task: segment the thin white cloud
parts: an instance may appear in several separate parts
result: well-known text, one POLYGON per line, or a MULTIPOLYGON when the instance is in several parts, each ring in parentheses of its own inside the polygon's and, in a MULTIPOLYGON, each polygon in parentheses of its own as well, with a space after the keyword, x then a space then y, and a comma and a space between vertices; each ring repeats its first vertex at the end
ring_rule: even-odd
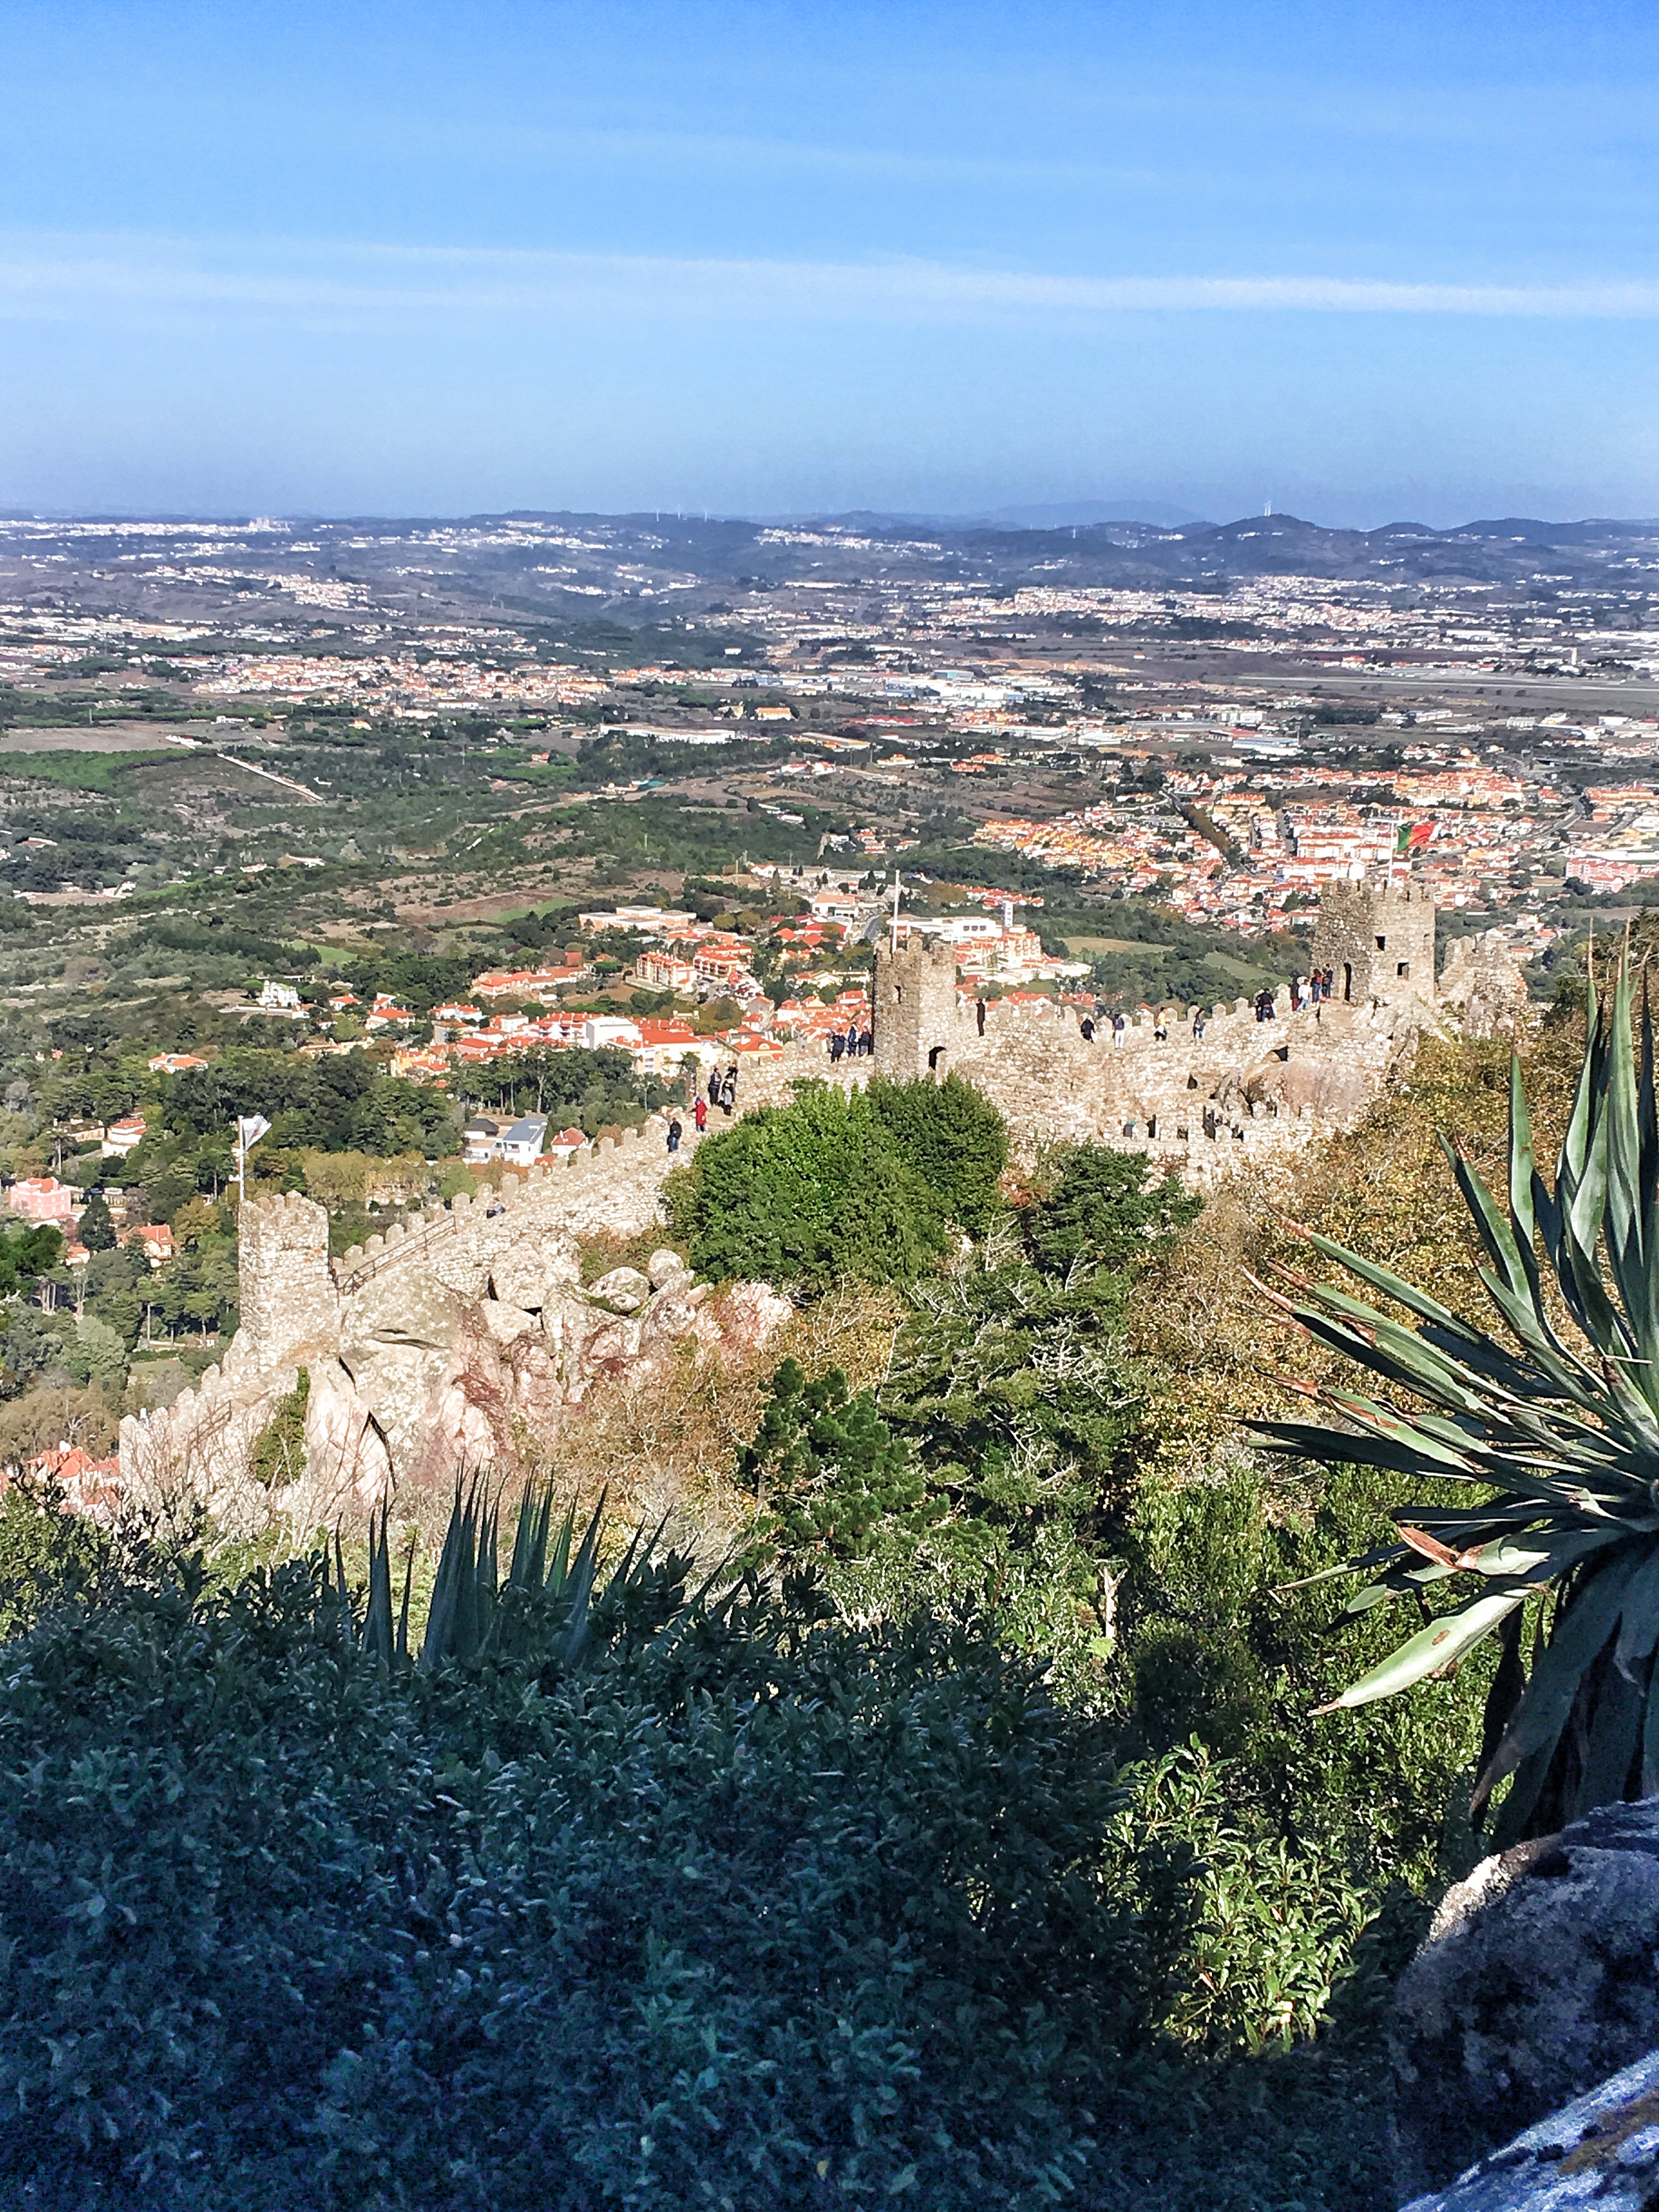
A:
POLYGON ((1659 317, 1659 283, 1591 277, 1553 285, 1418 283, 1325 276, 1079 276, 989 269, 914 258, 854 263, 600 254, 459 247, 39 238, 0 240, 0 317, 28 319, 293 315, 327 322, 557 316, 804 321, 961 322, 1007 317, 1086 318, 1127 313, 1328 313, 1649 320, 1659 317))

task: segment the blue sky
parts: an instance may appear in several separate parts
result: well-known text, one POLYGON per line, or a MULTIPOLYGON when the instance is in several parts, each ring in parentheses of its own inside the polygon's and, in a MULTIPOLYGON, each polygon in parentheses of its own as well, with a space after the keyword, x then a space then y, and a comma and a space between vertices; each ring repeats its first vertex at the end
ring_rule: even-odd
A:
POLYGON ((536 507, 969 512, 1042 503, 1164 504, 1224 520, 1265 502, 1334 521, 1659 513, 1659 10, 1647 5, 1060 4, 492 4, 8 3, 0 21, 0 504, 27 508, 413 514, 536 507))

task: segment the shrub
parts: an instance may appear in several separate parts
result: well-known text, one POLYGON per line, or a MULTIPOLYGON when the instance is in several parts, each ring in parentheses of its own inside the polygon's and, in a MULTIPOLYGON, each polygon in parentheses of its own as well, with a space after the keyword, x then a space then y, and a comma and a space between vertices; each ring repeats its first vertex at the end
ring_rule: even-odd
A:
POLYGON ((1063 1275, 1078 1261, 1131 1276, 1159 1255, 1173 1234, 1194 1221, 1202 1210, 1202 1200, 1184 1190, 1173 1170, 1160 1181, 1151 1182, 1148 1156, 1093 1145, 1079 1145, 1063 1149, 1048 1164, 1047 1192, 1024 1214, 1025 1239, 1034 1261, 1050 1274, 1063 1275))
POLYGON ((759 1533, 790 1552, 816 1543, 848 1557, 864 1549, 879 1522, 910 1512, 923 1497, 923 1485, 903 1444, 896 1441, 877 1412, 874 1393, 866 1390, 849 1399, 846 1376, 838 1368, 809 1382, 795 1359, 787 1358, 774 1375, 759 1431, 738 1459, 738 1485, 755 1492, 763 1514, 759 1533))
POLYGON ((689 1242, 693 1266, 717 1278, 748 1277, 817 1294, 847 1277, 874 1283, 911 1281, 945 1250, 951 1219, 981 1229, 992 1217, 1008 1140, 1000 1116, 971 1088, 951 1077, 945 1084, 873 1082, 865 1092, 847 1093, 818 1083, 804 1085, 788 1107, 764 1109, 703 1142, 670 1200, 675 1227, 689 1242))
POLYGON ((744 1589, 652 1635, 613 1613, 576 1672, 484 1664, 427 1675, 387 1671, 343 1644, 322 1574, 301 1562, 218 1592, 167 1584, 42 1626, 12 1648, 0 1692, 0 1906, 10 1939, 0 1965, 0 2178, 55 2212, 100 2203, 236 2212, 278 2204, 574 2212, 728 2205, 735 2211, 904 2197, 948 2212, 1052 2203, 1095 2164, 1091 2099, 1114 2097, 1098 2054, 1123 2045, 1150 1995, 1132 1907, 1089 1873, 1120 1792, 1099 1730, 1057 1711, 1040 1680, 964 1625, 810 1628, 744 1589))
POLYGON ((1009 1158, 1009 1133, 998 1109, 979 1091, 952 1073, 941 1083, 874 1079, 866 1093, 871 1111, 891 1134, 902 1155, 942 1203, 949 1217, 975 1237, 984 1234, 1000 1207, 999 1182, 1009 1158))
POLYGON ((687 1239, 693 1267, 716 1279, 747 1278, 818 1294, 846 1277, 879 1283, 911 1279, 945 1248, 944 1207, 861 1096, 814 1085, 787 1108, 763 1109, 701 1145, 670 1201, 675 1231, 687 1239))

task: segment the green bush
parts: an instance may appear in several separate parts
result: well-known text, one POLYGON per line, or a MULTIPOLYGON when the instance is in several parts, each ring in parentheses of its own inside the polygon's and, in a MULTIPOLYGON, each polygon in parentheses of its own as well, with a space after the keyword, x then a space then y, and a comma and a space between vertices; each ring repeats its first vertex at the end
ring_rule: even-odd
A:
POLYGON ((1024 1236, 1033 1261, 1050 1275, 1063 1276, 1077 1262, 1107 1268, 1128 1279, 1157 1256, 1175 1233, 1198 1218, 1203 1200, 1183 1188, 1173 1170, 1152 1182, 1147 1155, 1086 1144, 1065 1148, 1047 1164, 1046 1190, 1024 1212, 1024 1236))
POLYGON ((762 1279, 811 1295, 848 1278, 876 1282, 911 1279, 945 1249, 945 1207, 861 1095, 818 1085, 806 1087, 787 1108, 763 1108, 702 1144, 668 1198, 675 1231, 688 1240, 693 1267, 711 1278, 762 1279))
POLYGON ((1462 1869, 1457 1856, 1474 1849, 1463 1814, 1495 1654, 1480 1651, 1412 1700, 1382 1701, 1352 1713, 1308 1717, 1339 1688, 1356 1660, 1385 1653, 1397 1628, 1381 1607, 1337 1642, 1331 1631, 1339 1610, 1329 1582, 1306 1583, 1349 1557, 1375 1528, 1389 1480, 1374 1471, 1345 1467, 1299 1484, 1242 1468, 1210 1483, 1137 1487, 1119 1526, 1127 1568, 1120 1598, 1121 1632, 1135 1741, 1158 1754, 1196 1737, 1230 1762, 1234 1800, 1284 1830, 1315 1838, 1380 1892, 1396 1880, 1425 1890, 1462 1869))
POLYGON ((0 1229, 0 1297, 9 1297, 58 1265, 64 1249, 64 1238, 58 1230, 45 1223, 30 1229, 21 1229, 9 1224, 0 1229))
POLYGON ((266 1489, 293 1483, 302 1474, 306 1462, 305 1424, 310 1383, 309 1371, 301 1368, 294 1387, 282 1400, 249 1449, 249 1470, 253 1479, 266 1489))
POLYGON ((1095 2167, 1102 2051, 1125 2046, 1151 1996, 1133 1911, 1091 1871, 1119 1793, 1100 1731, 1056 1710, 1036 1673, 951 1622, 809 1631, 751 1592, 644 1635, 614 1617, 576 1674, 492 1667, 393 1675, 343 1644, 321 1573, 301 1563, 216 1593, 166 1585, 40 1628, 12 1648, 0 1690, 0 1908, 9 1936, 0 1976, 0 2179, 40 2206, 421 2208, 650 2212, 910 2201, 950 2212, 1053 2203, 1095 2167))
POLYGON ((88 1594, 112 1564, 112 1547, 102 1530, 87 1517, 68 1512, 56 1483, 26 1477, 12 1479, 0 1500, 0 1636, 13 1637, 51 1612, 88 1594))
POLYGON ((873 1079, 866 1093, 869 1109, 892 1136, 901 1153, 941 1202, 950 1218, 975 1237, 982 1235, 1000 1209, 1000 1180, 1009 1159, 1009 1133, 1000 1113, 981 1092, 952 1073, 941 1083, 873 1079))
POLYGON ((928 1604, 938 1589, 974 1593, 1013 1649, 1048 1656, 1064 1693, 1089 1704, 1109 1697, 1109 1682, 1126 1446, 1142 1416, 1143 1384, 1119 1342, 1125 1301, 1132 1282, 1200 1205, 1170 1181, 1149 1182, 1146 1156, 1079 1145, 1045 1163, 1043 1194, 947 1268, 915 1283, 878 1408, 922 1488, 922 1502, 881 1516, 860 1543, 858 1565, 835 1577, 850 1602, 890 1611, 928 1604))
POLYGON ((847 1278, 873 1283, 914 1280, 947 1249, 951 1222, 983 1228, 997 1204, 997 1182, 1007 1157, 1007 1131, 993 1107, 954 1077, 944 1084, 874 1082, 865 1091, 847 1093, 818 1083, 803 1085, 789 1107, 763 1109, 705 1141, 668 1195, 676 1230, 689 1241, 693 1266, 716 1279, 748 1278, 815 1295, 847 1278))
POLYGON ((810 1382, 792 1358, 775 1371, 757 1435, 738 1457, 737 1482, 756 1494, 762 1515, 757 1534, 789 1553, 819 1543, 838 1555, 853 1556, 865 1548, 879 1523, 910 1513, 923 1498, 923 1485, 905 1445, 896 1441, 877 1412, 874 1394, 866 1390, 850 1399, 844 1374, 838 1369, 810 1382))

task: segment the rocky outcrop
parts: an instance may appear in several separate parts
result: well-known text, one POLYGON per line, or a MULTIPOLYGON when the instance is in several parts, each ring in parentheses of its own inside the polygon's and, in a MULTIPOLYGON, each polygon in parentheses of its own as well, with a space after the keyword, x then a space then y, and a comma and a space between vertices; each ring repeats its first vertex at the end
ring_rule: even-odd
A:
POLYGON ((1659 1798, 1601 1808, 1557 1835, 1487 1859, 1445 1897, 1420 1951, 1397 1988, 1388 2032, 1395 2080, 1394 2124, 1401 2194, 1441 2183, 1507 2139, 1659 2045, 1659 1798))
POLYGON ((1502 930, 1495 929, 1456 939, 1449 945, 1437 992, 1440 1004, 1455 1012, 1468 1033, 1481 1037, 1503 1036, 1513 1041, 1524 1033, 1536 1016, 1524 975, 1511 957, 1502 930))
POLYGON ((166 1411, 122 1424, 122 1480, 155 1512, 204 1503, 227 1529, 252 1530, 276 1510, 312 1525, 377 1502, 404 1486, 447 1485, 459 1466, 509 1468, 544 1454, 601 1379, 635 1385, 662 1373, 684 1346, 690 1356, 747 1357, 793 1309, 758 1285, 714 1299, 671 1249, 657 1249, 644 1269, 617 1267, 584 1287, 577 1237, 599 1224, 629 1233, 649 1223, 660 1187, 663 1158, 637 1140, 598 1149, 576 1169, 549 1170, 428 1212, 331 1262, 324 1208, 295 1195, 250 1204, 243 1214, 244 1325, 224 1361, 166 1411), (291 1492, 262 1493, 251 1478, 251 1447, 304 1371, 306 1475, 291 1492))
POLYGON ((1659 2052, 1650 2054, 1468 2168, 1447 2191, 1417 2197, 1402 2212, 1568 2212, 1568 2208, 1593 2203, 1598 2212, 1650 2212, 1659 2197, 1659 2052))

